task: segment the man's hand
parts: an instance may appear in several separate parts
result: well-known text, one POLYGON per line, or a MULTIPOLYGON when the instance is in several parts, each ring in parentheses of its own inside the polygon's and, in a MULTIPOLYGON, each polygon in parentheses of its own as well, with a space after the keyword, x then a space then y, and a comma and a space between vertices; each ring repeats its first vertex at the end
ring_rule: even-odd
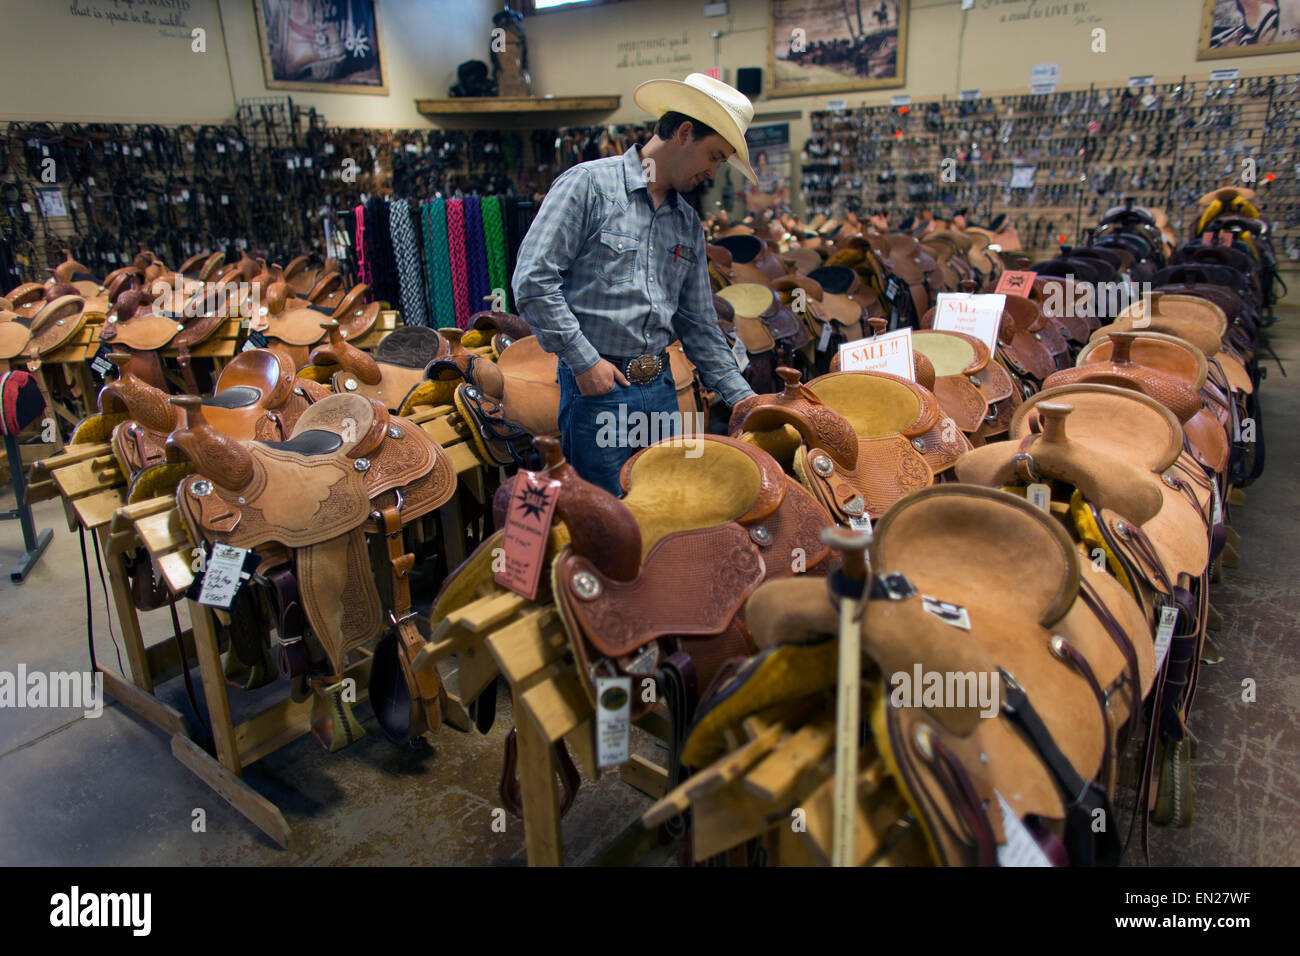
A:
POLYGON ((626 386, 631 385, 621 371, 610 362, 601 358, 595 365, 579 375, 574 377, 582 395, 587 396, 598 396, 612 391, 616 384, 626 386))

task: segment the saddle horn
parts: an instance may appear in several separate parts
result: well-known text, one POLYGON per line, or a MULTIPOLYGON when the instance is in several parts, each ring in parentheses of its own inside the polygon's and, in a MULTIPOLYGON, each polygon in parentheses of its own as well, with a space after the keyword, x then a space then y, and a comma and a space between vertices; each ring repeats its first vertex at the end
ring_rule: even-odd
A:
POLYGON ((309 361, 314 365, 325 365, 334 364, 354 375, 366 385, 377 385, 381 379, 381 372, 378 365, 372 356, 357 348, 347 341, 337 319, 319 323, 327 332, 327 341, 313 349, 309 355, 309 361))
POLYGON ((604 490, 584 480, 564 458, 559 439, 543 436, 534 439, 533 444, 545 462, 541 475, 561 482, 556 514, 563 520, 570 534, 570 545, 574 553, 589 560, 602 574, 615 581, 628 582, 636 579, 641 563, 642 541, 639 527, 633 515, 622 502, 604 490))
POLYGON ((240 443, 216 430, 204 417, 200 398, 196 396, 172 396, 169 402, 182 410, 185 421, 183 426, 171 432, 166 439, 165 446, 167 461, 174 462, 187 459, 193 463, 198 471, 224 488, 233 491, 240 491, 247 487, 253 476, 252 456, 240 443))

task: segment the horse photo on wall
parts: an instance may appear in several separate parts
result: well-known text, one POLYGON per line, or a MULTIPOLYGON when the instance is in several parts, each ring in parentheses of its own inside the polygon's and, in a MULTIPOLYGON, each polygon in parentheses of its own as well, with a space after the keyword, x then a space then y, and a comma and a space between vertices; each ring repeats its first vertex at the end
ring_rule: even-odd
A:
POLYGON ((257 17, 266 87, 273 89, 378 94, 388 94, 380 56, 378 20, 374 0, 252 0, 257 17))
POLYGON ((903 86, 908 0, 773 0, 770 42, 770 69, 773 80, 771 96, 791 96, 875 88, 903 86))
POLYGON ((1300 51, 1300 0, 1205 0, 1198 49, 1198 60, 1293 52, 1300 51))

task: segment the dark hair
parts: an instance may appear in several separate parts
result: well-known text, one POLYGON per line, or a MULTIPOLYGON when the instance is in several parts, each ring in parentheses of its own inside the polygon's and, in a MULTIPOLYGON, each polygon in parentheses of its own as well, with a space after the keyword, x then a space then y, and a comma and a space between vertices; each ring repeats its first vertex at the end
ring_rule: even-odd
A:
POLYGON ((669 111, 661 116, 658 120, 654 130, 656 136, 665 140, 671 139, 683 122, 690 121, 693 127, 692 140, 699 140, 716 134, 715 130, 703 123, 682 113, 674 111, 669 111))

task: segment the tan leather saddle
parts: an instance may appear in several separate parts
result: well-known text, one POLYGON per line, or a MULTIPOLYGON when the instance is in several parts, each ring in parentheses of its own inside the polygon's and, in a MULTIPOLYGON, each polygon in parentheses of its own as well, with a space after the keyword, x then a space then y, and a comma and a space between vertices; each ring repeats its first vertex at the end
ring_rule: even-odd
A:
POLYGON ((928 358, 934 369, 934 385, 932 389, 944 412, 975 442, 1005 434, 1012 416, 1022 401, 1019 391, 1009 373, 990 355, 987 347, 975 337, 956 332, 932 330, 915 330, 912 338, 914 351, 928 358))
POLYGON ((551 586, 588 694, 594 702, 596 677, 633 677, 632 712, 635 719, 654 706, 641 691, 644 679, 659 682, 661 696, 670 695, 692 706, 726 660, 753 652, 741 612, 745 599, 762 581, 795 574, 791 555, 802 549, 804 570, 822 571, 829 551, 818 535, 830 518, 811 496, 787 477, 777 462, 755 446, 719 436, 699 436, 698 455, 688 453, 681 443, 660 443, 639 451, 625 464, 620 478, 625 495, 621 500, 582 480, 561 457, 558 440, 538 439, 546 461, 545 477, 561 481, 556 515, 571 537, 551 566, 551 586))
POLYGON ((335 392, 360 394, 381 401, 392 413, 409 415, 416 404, 440 404, 450 399, 450 388, 437 395, 426 374, 431 364, 450 355, 453 347, 461 351, 458 341, 454 344, 434 329, 421 326, 403 326, 394 330, 369 354, 352 345, 337 322, 332 321, 321 323, 326 330, 327 342, 313 348, 309 357, 313 366, 323 367, 338 366, 331 376, 335 392))
POLYGON ((64 346, 80 332, 91 313, 88 301, 79 295, 62 291, 73 287, 61 284, 51 288, 54 298, 23 302, 26 313, 0 311, 0 363, 7 369, 13 360, 22 360, 30 370, 38 367, 41 360, 64 346))
MULTIPOLYGON (((352 652, 385 632, 383 610, 371 568, 366 535, 376 535, 387 543, 392 589, 390 618, 395 624, 375 652, 370 686, 376 715, 389 735, 404 740, 441 724, 441 686, 435 670, 412 671, 409 664, 425 644, 410 607, 409 573, 415 559, 403 545, 402 527, 448 502, 457 487, 454 467, 441 447, 410 421, 389 415, 383 405, 361 395, 329 395, 302 413, 287 442, 237 441, 213 427, 197 397, 172 399, 185 410, 187 425, 168 436, 168 453, 190 459, 197 471, 177 489, 177 504, 195 540, 252 549, 279 545, 288 550, 307 629, 327 658, 330 675, 340 679, 352 652)), ((341 728, 331 715, 322 715, 318 734, 330 747, 341 728)), ((350 739, 356 734, 351 721, 343 721, 350 739)))

